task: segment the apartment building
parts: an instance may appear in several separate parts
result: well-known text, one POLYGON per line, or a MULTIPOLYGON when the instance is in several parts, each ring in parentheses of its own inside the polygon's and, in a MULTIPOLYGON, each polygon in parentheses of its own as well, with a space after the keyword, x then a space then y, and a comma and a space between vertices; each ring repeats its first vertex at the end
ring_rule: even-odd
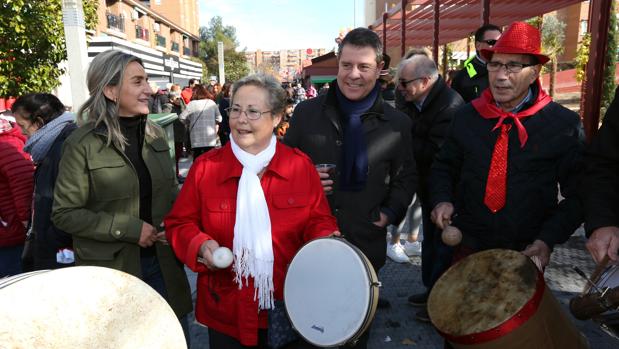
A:
POLYGON ((88 45, 88 53, 90 61, 99 53, 110 49, 121 50, 136 55, 143 60, 145 68, 150 80, 156 82, 162 87, 171 82, 183 86, 187 84, 189 79, 200 79, 202 75, 202 64, 193 61, 188 58, 199 56, 199 37, 198 0, 156 0, 146 1, 124 0, 99 0, 98 24, 88 45))
POLYGON ((318 57, 327 53, 327 49, 321 48, 317 49, 310 48, 306 49, 284 49, 277 51, 267 51, 257 50, 244 53, 251 71, 267 71, 278 75, 281 81, 287 82, 299 78, 302 68, 311 64, 311 59, 318 57))

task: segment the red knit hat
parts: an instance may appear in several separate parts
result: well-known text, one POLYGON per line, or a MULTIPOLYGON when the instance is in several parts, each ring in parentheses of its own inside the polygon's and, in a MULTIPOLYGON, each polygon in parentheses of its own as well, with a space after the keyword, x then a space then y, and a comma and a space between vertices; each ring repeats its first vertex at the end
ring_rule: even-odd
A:
POLYGON ((541 35, 538 29, 524 22, 514 22, 507 29, 492 48, 481 50, 481 56, 487 61, 489 61, 494 53, 519 54, 525 54, 535 56, 540 64, 544 64, 549 61, 549 57, 541 53, 541 35))

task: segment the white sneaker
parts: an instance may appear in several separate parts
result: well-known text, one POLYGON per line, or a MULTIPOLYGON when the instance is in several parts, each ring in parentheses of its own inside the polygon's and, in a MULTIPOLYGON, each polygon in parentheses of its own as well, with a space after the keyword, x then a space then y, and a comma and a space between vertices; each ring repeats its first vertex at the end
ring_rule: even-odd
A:
POLYGON ((421 248, 422 250, 421 242, 417 241, 411 243, 411 242, 406 241, 404 246, 403 248, 407 256, 420 256, 421 254, 421 248))
POLYGON ((403 246, 399 243, 394 244, 388 243, 387 246, 387 256, 397 263, 405 263, 410 261, 404 250, 403 246))

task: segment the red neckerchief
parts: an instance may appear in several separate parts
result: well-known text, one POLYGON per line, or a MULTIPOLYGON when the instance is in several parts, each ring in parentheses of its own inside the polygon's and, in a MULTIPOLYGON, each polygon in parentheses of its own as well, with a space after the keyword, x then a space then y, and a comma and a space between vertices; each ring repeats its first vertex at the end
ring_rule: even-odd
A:
POLYGON ((536 80, 538 89, 537 98, 532 106, 526 109, 516 113, 506 112, 497 106, 489 87, 484 91, 481 96, 471 102, 473 106, 482 117, 486 119, 492 119, 499 118, 498 122, 492 130, 493 131, 500 127, 506 118, 513 118, 515 124, 518 130, 518 134, 521 146, 523 148, 528 138, 527 132, 520 120, 522 118, 532 116, 542 109, 552 101, 552 98, 546 94, 541 85, 540 79, 536 80))

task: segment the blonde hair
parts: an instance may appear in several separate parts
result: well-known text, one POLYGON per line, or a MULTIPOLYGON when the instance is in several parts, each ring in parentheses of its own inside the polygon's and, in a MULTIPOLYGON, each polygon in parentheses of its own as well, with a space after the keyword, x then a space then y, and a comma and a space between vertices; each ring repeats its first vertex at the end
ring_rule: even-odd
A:
POLYGON ((122 86, 123 77, 127 66, 132 62, 136 62, 143 66, 142 60, 136 56, 115 50, 108 50, 97 55, 90 64, 87 74, 87 85, 89 90, 90 96, 86 102, 82 105, 78 112, 80 124, 93 122, 96 128, 103 123, 107 129, 107 146, 113 145, 123 150, 127 142, 121 131, 118 119, 118 113, 119 107, 118 100, 114 101, 107 98, 104 93, 106 86, 118 86, 119 90, 122 86))

